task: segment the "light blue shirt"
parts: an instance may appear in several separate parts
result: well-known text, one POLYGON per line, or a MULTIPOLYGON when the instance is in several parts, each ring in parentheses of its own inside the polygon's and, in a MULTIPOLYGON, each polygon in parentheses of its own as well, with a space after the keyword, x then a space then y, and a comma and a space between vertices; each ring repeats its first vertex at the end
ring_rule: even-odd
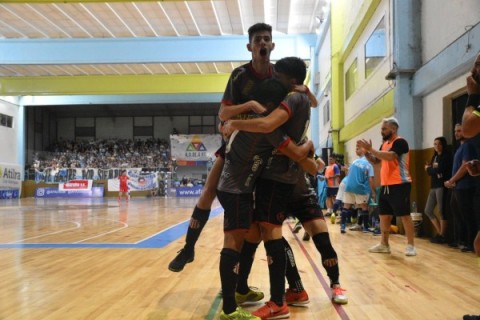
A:
POLYGON ((373 167, 367 159, 364 156, 355 160, 354 160, 349 169, 348 176, 349 178, 346 182, 346 187, 345 191, 351 193, 362 195, 366 195, 370 194, 371 189, 370 187, 369 178, 374 176, 374 172, 373 167))

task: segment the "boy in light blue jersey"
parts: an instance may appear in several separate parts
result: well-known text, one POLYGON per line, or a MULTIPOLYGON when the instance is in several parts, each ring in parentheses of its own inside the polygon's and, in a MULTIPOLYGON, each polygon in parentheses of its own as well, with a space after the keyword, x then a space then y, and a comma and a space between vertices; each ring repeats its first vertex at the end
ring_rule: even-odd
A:
MULTIPOLYGON (((363 150, 357 147, 356 149, 356 153, 359 158, 353 161, 353 162, 349 168, 348 179, 345 183, 345 193, 343 199, 344 205, 342 210, 341 233, 345 233, 346 215, 347 217, 348 213, 353 204, 357 209, 361 209, 358 219, 358 224, 360 225, 360 220, 363 219, 363 231, 368 233, 368 202, 371 195, 374 200, 376 196, 373 178, 374 174, 373 167, 366 158, 363 150)), ((359 227, 352 227, 351 230, 359 230, 359 227)))

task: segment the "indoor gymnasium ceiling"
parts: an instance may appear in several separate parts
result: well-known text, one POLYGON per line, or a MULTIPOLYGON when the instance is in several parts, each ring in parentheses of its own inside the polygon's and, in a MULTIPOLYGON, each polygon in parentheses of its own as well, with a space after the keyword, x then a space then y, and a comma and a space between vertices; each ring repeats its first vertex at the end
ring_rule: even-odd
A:
MULTIPOLYGON (((179 38, 190 37, 221 39, 222 37, 245 36, 249 26, 257 22, 266 22, 272 25, 277 35, 314 34, 324 18, 325 6, 328 0, 240 0, 160 1, 119 1, 101 2, 93 0, 80 2, 68 0, 34 1, 21 1, 11 0, 0 2, 0 40, 31 41, 46 40, 40 45, 49 45, 49 40, 54 41, 60 39, 67 41, 79 39, 150 39, 164 37, 179 38)), ((195 61, 195 49, 188 53, 192 60, 187 62, 149 63, 116 63, 105 61, 98 63, 85 63, 72 64, 68 63, 46 64, 27 63, 11 64, 0 64, 0 77, 52 76, 153 75, 172 75, 209 74, 228 73, 245 61, 235 61, 201 62, 195 61)))

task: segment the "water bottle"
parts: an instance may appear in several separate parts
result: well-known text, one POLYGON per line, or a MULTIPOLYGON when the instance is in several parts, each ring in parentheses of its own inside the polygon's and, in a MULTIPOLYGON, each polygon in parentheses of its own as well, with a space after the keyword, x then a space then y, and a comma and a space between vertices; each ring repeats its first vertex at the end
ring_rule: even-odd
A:
POLYGON ((412 212, 415 213, 417 212, 417 206, 415 201, 413 201, 412 206, 412 212))

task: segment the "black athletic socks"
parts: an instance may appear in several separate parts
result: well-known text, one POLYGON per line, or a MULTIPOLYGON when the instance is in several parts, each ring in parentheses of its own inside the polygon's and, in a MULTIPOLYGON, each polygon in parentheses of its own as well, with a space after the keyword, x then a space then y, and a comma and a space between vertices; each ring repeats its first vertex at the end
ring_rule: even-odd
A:
POLYGON ((210 213, 210 209, 204 210, 206 209, 200 209, 196 205, 192 214, 189 227, 187 231, 185 249, 188 252, 193 252, 196 243, 201 233, 209 218, 210 213))
POLYGON ((235 290, 237 282, 238 274, 238 265, 240 253, 234 250, 226 248, 223 248, 221 252, 220 265, 220 274, 222 291, 223 299, 223 311, 227 314, 234 312, 236 309, 237 305, 235 301, 235 290))
POLYGON ((236 292, 241 294, 245 294, 249 292, 248 282, 248 278, 253 264, 255 254, 258 247, 259 243, 253 243, 245 241, 244 242, 240 256, 240 268, 239 272, 236 292))
POLYGON ((278 239, 265 242, 265 247, 267 255, 268 267, 269 268, 271 301, 275 302, 278 306, 282 306, 284 302, 285 286, 286 258, 285 247, 283 239, 278 239))

